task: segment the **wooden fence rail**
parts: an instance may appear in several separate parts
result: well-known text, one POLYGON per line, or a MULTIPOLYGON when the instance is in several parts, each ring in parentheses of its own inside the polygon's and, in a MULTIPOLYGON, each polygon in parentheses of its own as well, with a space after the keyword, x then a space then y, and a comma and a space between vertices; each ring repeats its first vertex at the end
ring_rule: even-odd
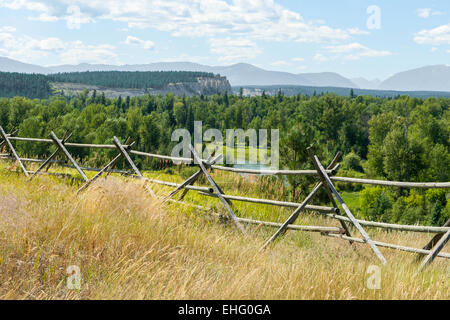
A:
MULTIPOLYGON (((315 155, 309 153, 316 169, 310 170, 257 170, 225 167, 214 163, 220 159, 221 154, 213 158, 214 152, 209 159, 201 159, 192 146, 190 148, 193 158, 175 157, 144 152, 132 149, 133 143, 129 137, 123 145, 115 136, 112 145, 106 144, 93 144, 66 142, 71 137, 66 133, 61 140, 52 131, 51 139, 20 137, 15 136, 17 130, 7 134, 0 125, 0 152, 2 148, 10 149, 8 153, 0 153, 0 158, 14 160, 18 162, 23 173, 28 176, 32 172, 27 170, 24 163, 29 162, 42 163, 39 169, 35 171, 33 176, 38 174, 40 170, 52 164, 77 169, 85 183, 78 192, 85 190, 103 173, 119 173, 151 183, 163 185, 175 188, 165 199, 178 203, 186 203, 180 201, 188 190, 197 191, 200 195, 219 198, 227 210, 229 219, 233 221, 241 232, 245 235, 245 230, 240 223, 261 225, 277 228, 277 232, 266 242, 262 248, 267 247, 270 243, 287 230, 318 232, 325 236, 341 239, 354 243, 368 244, 382 263, 387 262, 377 247, 399 250, 418 254, 417 260, 421 259, 420 270, 432 262, 435 257, 450 259, 450 253, 440 252, 450 238, 450 220, 442 227, 431 226, 405 225, 368 221, 355 218, 333 185, 333 181, 340 182, 378 185, 383 186, 409 188, 450 188, 450 182, 410 182, 390 181, 344 177, 335 176, 340 166, 338 162, 340 154, 336 156, 328 168, 324 169, 315 155), (236 173, 264 175, 312 175, 321 178, 313 190, 301 204, 292 202, 246 197, 234 195, 226 195, 207 171, 212 169, 236 173), (171 160, 175 164, 195 164, 201 169, 182 184, 153 179, 144 177, 129 155, 141 156, 165 160, 171 160), (380 228, 390 230, 415 232, 436 233, 435 237, 422 249, 414 248, 372 240, 362 227, 380 228), (280 223, 256 220, 240 217, 234 213, 238 211, 233 205, 232 201, 262 204, 296 209, 286 222, 280 223), (88 148, 115 149, 120 153, 103 168, 92 168, 79 166, 67 148, 88 148), (19 158, 12 141, 20 141, 40 143, 50 143, 56 145, 57 149, 48 159, 19 158), (295 225, 295 221, 302 210, 313 211, 340 222, 342 227, 312 226, 295 225), (313 205, 307 204, 321 187, 328 192, 332 207, 313 205), (124 158, 133 170, 134 176, 129 171, 113 169, 119 158, 124 158), (197 186, 192 185, 200 175, 205 175, 211 187, 197 186), (351 236, 346 223, 353 225, 362 235, 363 239, 351 236), (58 151, 62 152, 71 164, 64 160, 57 160, 53 159, 58 151), (98 172, 93 178, 88 179, 83 171, 94 171, 98 172), (334 198, 340 202, 346 216, 341 215, 334 198), (183 193, 178 201, 170 198, 183 189, 183 193)), ((152 196, 156 196, 147 184, 146 188, 152 196)), ((197 205, 198 208, 208 209, 197 205)))
MULTIPOLYGON (((450 188, 450 182, 413 182, 391 181, 345 177, 333 176, 329 178, 333 181, 362 184, 366 184, 397 187, 410 188, 450 188)), ((212 165, 211 168, 218 170, 245 174, 268 175, 319 175, 316 170, 264 170, 227 167, 218 165, 212 165)), ((130 150, 129 154, 133 154, 153 158, 168 160, 170 160, 177 164, 181 163, 186 164, 191 164, 193 160, 192 158, 166 156, 134 150, 130 150)), ((88 148, 113 149, 117 149, 116 145, 102 144, 72 143, 69 142, 65 143, 65 147, 88 148)), ((25 141, 30 142, 36 142, 53 143, 53 139, 19 137, 11 136, 10 135, 9 140, 25 141)), ((326 174, 334 174, 333 170, 326 170, 326 174)), ((123 145, 123 147, 128 147, 127 145, 123 145)))

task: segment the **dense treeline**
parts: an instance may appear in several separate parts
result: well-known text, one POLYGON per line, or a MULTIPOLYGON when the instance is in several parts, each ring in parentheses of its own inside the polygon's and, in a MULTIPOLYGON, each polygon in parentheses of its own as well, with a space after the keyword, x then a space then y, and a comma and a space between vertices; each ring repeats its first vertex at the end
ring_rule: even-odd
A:
POLYGON ((10 73, 4 72, 0 72, 0 97, 5 97, 24 96, 32 99, 35 98, 48 98, 52 94, 50 86, 48 80, 45 75, 37 74, 10 73))
POLYGON ((170 83, 180 83, 196 82, 198 77, 214 77, 214 74, 202 72, 174 71, 132 72, 126 71, 88 71, 86 72, 81 72, 61 73, 48 75, 48 80, 56 82, 66 82, 100 86, 112 88, 132 88, 137 89, 150 88, 154 88, 158 89, 162 88, 170 83))
POLYGON ((331 93, 344 96, 369 95, 377 97, 394 98, 407 94, 408 96, 426 99, 430 97, 437 97, 450 98, 450 92, 430 91, 398 91, 392 90, 370 89, 366 89, 343 87, 310 86, 290 85, 269 85, 265 86, 245 86, 241 87, 235 86, 232 88, 234 93, 238 94, 241 89, 248 95, 257 95, 263 92, 269 95, 275 95, 280 90, 287 96, 292 96, 302 94, 311 96, 316 95, 331 93))
MULTIPOLYGON (((244 97, 233 95, 220 95, 188 97, 176 97, 172 95, 109 99, 102 95, 89 96, 86 91, 79 96, 71 99, 56 96, 43 100, 31 100, 24 98, 0 99, 0 124, 8 131, 19 127, 19 136, 38 137, 48 137, 50 130, 54 130, 60 137, 67 130, 73 133, 71 141, 90 143, 112 143, 112 136, 118 136, 123 142, 129 135, 136 140, 135 149, 169 155, 176 142, 171 142, 171 134, 175 128, 187 128, 192 134, 194 120, 203 121, 203 131, 209 128, 216 128, 223 131, 234 128, 279 129, 282 167, 293 169, 313 168, 305 148, 313 144, 315 152, 325 165, 339 149, 344 153, 340 175, 407 181, 450 181, 450 153, 450 99, 438 98, 421 99, 404 96, 393 99, 377 98, 369 96, 343 97, 332 94, 308 97, 303 95, 286 97, 280 93, 275 96, 244 97)), ((408 223, 443 224, 450 216, 450 202, 445 190, 408 190, 395 188, 365 187, 341 183, 337 185, 344 191, 360 191, 361 205, 359 215, 374 220, 408 223)), ((101 150, 72 149, 72 154, 84 162, 93 165, 105 164, 115 154, 115 150, 101 150)), ((297 177, 289 176, 290 187, 289 196, 294 200, 301 199, 313 181, 311 177, 297 177)), ((42 157, 49 154, 51 145, 17 142, 19 152, 23 155, 42 157)), ((137 158, 138 166, 149 168, 157 164, 154 160, 137 158)))
POLYGON ((202 72, 168 71, 142 72, 103 71, 101 72, 85 72, 61 73, 48 75, 0 72, 0 97, 6 97, 11 98, 15 96, 22 96, 32 99, 36 98, 43 99, 50 97, 53 93, 51 87, 51 82, 63 82, 78 83, 88 85, 93 85, 112 88, 145 89, 151 88, 159 90, 170 83, 185 83, 196 82, 198 77, 214 77, 214 74, 202 72))

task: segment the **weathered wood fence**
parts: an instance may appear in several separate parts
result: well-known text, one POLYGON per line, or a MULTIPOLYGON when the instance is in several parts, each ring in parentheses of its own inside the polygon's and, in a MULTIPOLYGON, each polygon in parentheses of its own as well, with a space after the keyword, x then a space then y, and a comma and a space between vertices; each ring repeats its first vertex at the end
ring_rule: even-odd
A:
MULTIPOLYGON (((288 230, 319 232, 325 236, 346 240, 351 244, 360 243, 369 245, 377 258, 385 265, 386 259, 377 247, 389 248, 417 254, 416 260, 420 260, 419 271, 438 257, 450 259, 450 253, 441 252, 450 238, 450 219, 442 227, 393 224, 356 219, 334 186, 333 181, 407 188, 450 188, 450 182, 404 182, 367 179, 360 179, 336 176, 339 167, 340 151, 325 169, 316 155, 308 148, 309 154, 315 170, 260 170, 232 168, 216 165, 222 155, 215 156, 216 149, 208 159, 201 159, 194 148, 190 144, 191 158, 174 157, 143 152, 131 149, 134 143, 130 137, 122 144, 117 137, 113 138, 113 144, 88 144, 67 142, 72 135, 66 132, 60 140, 53 131, 49 139, 22 137, 16 137, 17 130, 7 134, 0 125, 0 151, 5 148, 9 153, 0 153, 0 158, 16 160, 23 173, 31 180, 43 170, 47 171, 52 164, 65 167, 75 168, 85 182, 78 192, 79 193, 86 189, 103 174, 120 173, 128 173, 128 171, 114 169, 119 160, 125 159, 135 173, 129 176, 146 182, 145 187, 151 197, 157 197, 147 182, 176 188, 162 199, 169 202, 186 203, 181 201, 189 190, 195 191, 204 196, 219 198, 227 212, 226 218, 230 219, 243 234, 245 234, 244 224, 254 224, 277 228, 276 232, 263 244, 261 250, 267 247, 277 238, 282 235, 288 230), (318 181, 312 190, 301 203, 253 198, 238 196, 226 195, 208 172, 213 169, 238 173, 273 175, 313 175, 319 177, 318 181), (145 179, 129 154, 171 161, 175 164, 198 164, 199 170, 181 184, 146 178, 145 179), (415 248, 372 240, 363 227, 367 227, 401 231, 436 233, 431 241, 422 248, 415 248), (269 222, 239 217, 235 214, 236 209, 231 201, 238 201, 283 207, 296 208, 284 223, 269 222), (119 152, 111 161, 102 168, 81 167, 70 154, 67 148, 91 148, 114 149, 119 152), (46 159, 39 159, 21 158, 16 151, 13 141, 21 141, 41 143, 53 143, 57 149, 46 159), (341 227, 314 226, 294 225, 300 213, 306 210, 317 212, 327 217, 339 221, 341 227), (331 206, 310 205, 309 203, 322 187, 326 190, 331 206), (206 177, 211 187, 193 186, 201 175, 206 177), (41 163, 38 169, 32 172, 26 169, 25 162, 32 162, 41 163), (353 226, 363 238, 354 237, 350 232, 349 224, 353 226), (55 160, 56 155, 61 151, 71 164, 61 160, 55 160), (84 171, 97 171, 96 175, 89 180, 84 171), (180 191, 184 191, 177 200, 172 198, 180 191), (345 215, 341 214, 337 201, 342 206, 345 215)), ((210 211, 209 208, 197 207, 210 211)))

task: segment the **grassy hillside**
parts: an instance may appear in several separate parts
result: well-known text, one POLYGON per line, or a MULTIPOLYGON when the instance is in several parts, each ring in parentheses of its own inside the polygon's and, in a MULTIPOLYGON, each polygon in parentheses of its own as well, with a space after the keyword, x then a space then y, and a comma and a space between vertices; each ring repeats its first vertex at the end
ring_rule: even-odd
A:
MULTIPOLYGON (((351 246, 346 242, 304 232, 288 232, 285 237, 262 253, 258 252, 260 246, 274 230, 259 226, 247 227, 248 235, 244 237, 231 226, 227 227, 192 207, 161 203, 148 197, 139 181, 115 177, 100 181, 87 192, 79 196, 74 195, 80 183, 77 179, 63 179, 44 175, 28 183, 23 175, 7 171, 15 167, 2 162, 0 168, 0 298, 49 299, 141 299, 433 299, 449 299, 448 262, 438 258, 424 273, 416 274, 417 265, 412 263, 414 255, 381 249, 389 262, 382 270, 381 290, 371 290, 366 287, 368 265, 378 264, 368 247, 359 245, 351 246), (80 290, 66 289, 66 268, 71 265, 80 266, 82 281, 80 290)), ((252 195, 277 197, 277 184, 259 191, 255 184, 265 182, 245 179, 237 175, 214 173, 214 177, 227 193, 245 192, 252 195)), ((286 218, 290 211, 266 206, 258 206, 236 203, 239 215, 252 216, 279 222, 286 218)), ((430 239, 431 235, 377 231, 369 230, 376 239, 421 247, 430 239)), ((147 172, 146 176, 181 182, 189 172, 147 172)), ((191 190, 187 196, 187 202, 222 208, 216 199, 207 200, 191 190)), ((338 225, 334 222, 310 214, 301 216, 297 224, 338 225)), ((157 194, 165 195, 170 188, 151 186, 157 194)))

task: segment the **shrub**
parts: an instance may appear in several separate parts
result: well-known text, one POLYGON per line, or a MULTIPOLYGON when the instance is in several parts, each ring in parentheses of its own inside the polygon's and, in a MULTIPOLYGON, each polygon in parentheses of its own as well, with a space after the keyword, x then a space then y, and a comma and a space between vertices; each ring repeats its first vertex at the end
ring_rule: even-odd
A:
POLYGON ((431 225, 437 225, 435 226, 441 225, 441 220, 443 208, 442 204, 440 202, 436 202, 433 207, 431 213, 431 217, 430 221, 431 225))
POLYGON ((443 207, 445 206, 447 202, 446 195, 446 190, 444 189, 428 189, 425 194, 425 197, 428 202, 433 203, 439 202, 443 207))
POLYGON ((379 186, 366 188, 360 192, 360 206, 362 215, 366 218, 370 220, 379 221, 385 221, 389 220, 389 211, 392 207, 392 196, 388 190, 379 186))
POLYGON ((390 222, 394 223, 407 224, 411 225, 416 224, 429 224, 430 221, 428 211, 425 206, 423 200, 423 196, 416 195, 413 191, 410 196, 406 197, 401 197, 397 199, 393 205, 392 209, 390 213, 390 222))
MULTIPOLYGON (((356 183, 340 182, 336 181, 334 183, 338 190, 344 191, 348 191, 352 192, 359 191, 363 189, 363 185, 361 184, 356 183)), ((346 170, 344 169, 339 171, 337 175, 339 176, 357 178, 365 178, 365 176, 363 173, 352 170, 346 170)))
POLYGON ((359 155, 352 151, 344 157, 342 162, 343 164, 343 168, 348 170, 352 170, 360 172, 363 172, 363 169, 361 165, 361 159, 359 155))

